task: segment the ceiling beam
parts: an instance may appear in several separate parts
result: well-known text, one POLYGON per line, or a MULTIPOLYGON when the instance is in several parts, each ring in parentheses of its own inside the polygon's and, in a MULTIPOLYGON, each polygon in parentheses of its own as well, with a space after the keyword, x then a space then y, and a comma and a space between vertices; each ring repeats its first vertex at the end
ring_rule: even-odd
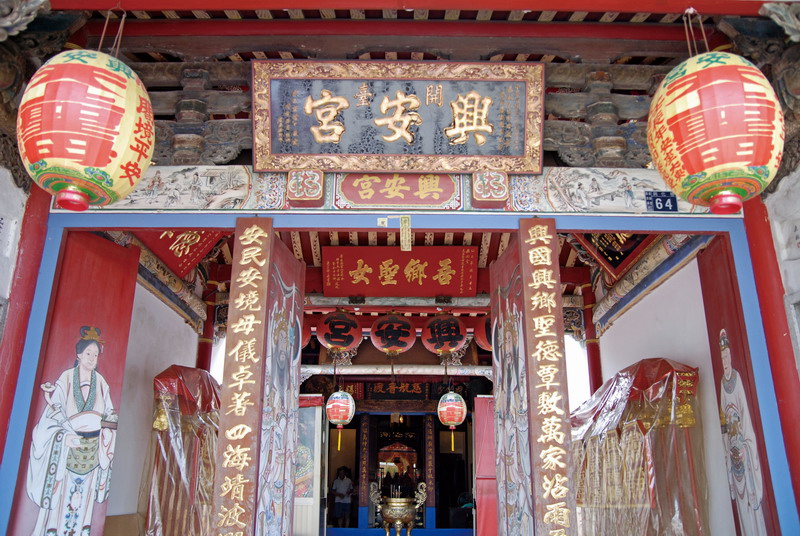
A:
MULTIPOLYGON (((369 35, 398 37, 413 36, 472 37, 474 45, 479 46, 477 39, 499 37, 522 38, 586 38, 636 40, 664 40, 686 42, 685 30, 682 25, 619 23, 611 24, 554 22, 550 23, 530 22, 511 24, 500 21, 478 22, 469 21, 353 20, 342 19, 330 20, 309 19, 289 20, 277 20, 148 19, 126 21, 122 37, 149 36, 174 36, 175 29, 180 29, 183 36, 262 36, 266 32, 273 36, 342 36, 369 35)), ((88 36, 103 35, 104 21, 92 20, 84 26, 88 36)), ((106 35, 115 35, 119 28, 119 20, 111 20, 106 30, 106 35)), ((707 32, 715 32, 713 25, 704 25, 707 32)))
MULTIPOLYGON (((450 61, 484 61, 501 54, 520 54, 558 57, 577 63, 611 63, 622 57, 650 57, 684 59, 688 54, 683 27, 652 24, 582 24, 560 23, 500 24, 488 22, 340 21, 192 21, 133 21, 125 25, 120 47, 123 52, 145 53, 158 52, 187 60, 225 59, 237 53, 258 52, 290 52, 297 57, 334 60, 355 59, 366 53, 397 52, 425 52, 450 61)), ((102 31, 102 24, 93 23, 87 24, 85 44, 86 48, 96 48, 102 31)), ((706 32, 711 48, 728 42, 727 36, 709 26, 706 32)), ((117 31, 110 27, 108 34, 113 35, 117 31)))
MULTIPOLYGON (((581 12, 611 12, 630 13, 635 12, 665 14, 670 13, 679 14, 691 6, 704 15, 756 15, 764 1, 740 0, 641 0, 634 2, 627 0, 605 0, 601 3, 594 0, 541 0, 534 2, 527 0, 496 0, 488 2, 466 2, 460 0, 230 0, 223 5, 225 10, 347 10, 352 9, 375 10, 414 10, 443 11, 455 9, 463 11, 521 11, 525 13, 532 11, 581 12)), ((112 7, 117 10, 138 11, 163 11, 220 10, 223 6, 216 0, 120 0, 112 7)), ((52 10, 107 10, 113 5, 107 0, 51 0, 52 10)))

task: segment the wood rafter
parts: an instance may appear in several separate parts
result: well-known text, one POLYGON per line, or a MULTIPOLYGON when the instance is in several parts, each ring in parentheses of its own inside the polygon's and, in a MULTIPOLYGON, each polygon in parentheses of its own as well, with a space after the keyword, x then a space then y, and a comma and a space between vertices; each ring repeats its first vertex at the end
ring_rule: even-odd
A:
MULTIPOLYGON (((652 57, 682 59, 688 54, 683 27, 652 24, 558 23, 508 23, 457 21, 325 20, 194 20, 147 20, 131 21, 125 25, 121 50, 134 53, 161 52, 186 60, 222 59, 237 53, 254 52, 293 52, 296 56, 317 59, 355 59, 366 53, 387 52, 428 53, 440 58, 456 61, 485 61, 496 55, 519 54, 560 57, 578 63, 611 63, 622 57, 652 57)), ((102 32, 103 22, 93 21, 85 27, 86 47, 96 47, 102 32)), ((706 32, 713 46, 728 39, 710 25, 706 32)), ((114 34, 116 23, 111 23, 107 32, 114 34)))
MULTIPOLYGON (((681 14, 690 5, 704 15, 728 14, 733 15, 757 15, 763 1, 743 0, 695 0, 688 2, 681 0, 642 0, 633 3, 625 0, 606 0, 600 3, 593 0, 543 0, 536 2, 521 0, 500 0, 489 2, 466 2, 455 0, 313 0, 235 0, 224 3, 227 10, 389 10, 418 10, 441 11, 454 10, 520 12, 527 13, 533 10, 541 12, 594 12, 599 11, 629 13, 633 12, 668 13, 681 14)), ((220 2, 213 0, 118 0, 116 9, 143 11, 173 10, 178 11, 203 10, 219 10, 220 2)), ((110 7, 108 0, 51 0, 52 10, 104 10, 110 7)))

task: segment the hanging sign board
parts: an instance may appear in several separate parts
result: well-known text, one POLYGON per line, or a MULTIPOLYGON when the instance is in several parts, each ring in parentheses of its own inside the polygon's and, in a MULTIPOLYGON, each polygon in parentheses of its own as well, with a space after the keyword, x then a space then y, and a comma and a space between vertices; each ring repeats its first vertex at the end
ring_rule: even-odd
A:
POLYGON ((586 233, 582 234, 576 233, 575 238, 601 266, 607 274, 615 280, 620 277, 653 246, 658 236, 654 234, 614 233, 586 233))
POLYGON ((352 246, 330 246, 322 248, 323 290, 325 296, 341 297, 350 296, 398 297, 405 296, 423 297, 444 296, 476 296, 478 246, 415 247, 409 252, 393 246, 364 247, 352 246))
POLYGON ((543 123, 543 65, 538 63, 365 62, 253 61, 254 170, 259 171, 290 171, 300 169, 319 169, 323 171, 357 171, 426 173, 436 169, 440 173, 494 171, 537 174, 541 172, 541 138, 543 123))
POLYGON ((173 229, 171 230, 137 230, 132 233, 144 244, 180 278, 184 278, 206 255, 222 237, 225 233, 217 231, 189 229, 173 229))

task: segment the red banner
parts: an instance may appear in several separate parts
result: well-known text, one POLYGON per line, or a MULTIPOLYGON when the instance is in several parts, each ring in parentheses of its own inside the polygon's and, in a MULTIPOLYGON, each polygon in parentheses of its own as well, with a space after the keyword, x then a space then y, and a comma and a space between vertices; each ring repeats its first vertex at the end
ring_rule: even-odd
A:
POLYGON ((412 251, 405 252, 396 247, 329 246, 322 249, 323 263, 323 290, 325 296, 364 296, 387 297, 414 296, 418 297, 445 296, 476 296, 478 247, 471 246, 414 247, 412 251))
POLYGON ((423 208, 456 209, 461 207, 461 194, 459 177, 447 174, 384 174, 347 174, 337 180, 334 203, 339 208, 368 208, 402 206, 404 208, 423 208))
POLYGON ((180 278, 184 278, 205 256, 225 233, 217 231, 185 229, 174 229, 161 231, 135 231, 133 234, 173 271, 180 278))

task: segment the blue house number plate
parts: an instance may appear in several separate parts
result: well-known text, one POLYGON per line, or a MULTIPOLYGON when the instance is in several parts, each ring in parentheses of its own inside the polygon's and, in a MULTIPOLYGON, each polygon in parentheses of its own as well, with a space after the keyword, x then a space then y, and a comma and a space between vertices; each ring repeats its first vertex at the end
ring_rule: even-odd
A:
POLYGON ((677 199, 674 193, 667 191, 647 191, 644 193, 648 212, 677 212, 678 208, 677 199))

